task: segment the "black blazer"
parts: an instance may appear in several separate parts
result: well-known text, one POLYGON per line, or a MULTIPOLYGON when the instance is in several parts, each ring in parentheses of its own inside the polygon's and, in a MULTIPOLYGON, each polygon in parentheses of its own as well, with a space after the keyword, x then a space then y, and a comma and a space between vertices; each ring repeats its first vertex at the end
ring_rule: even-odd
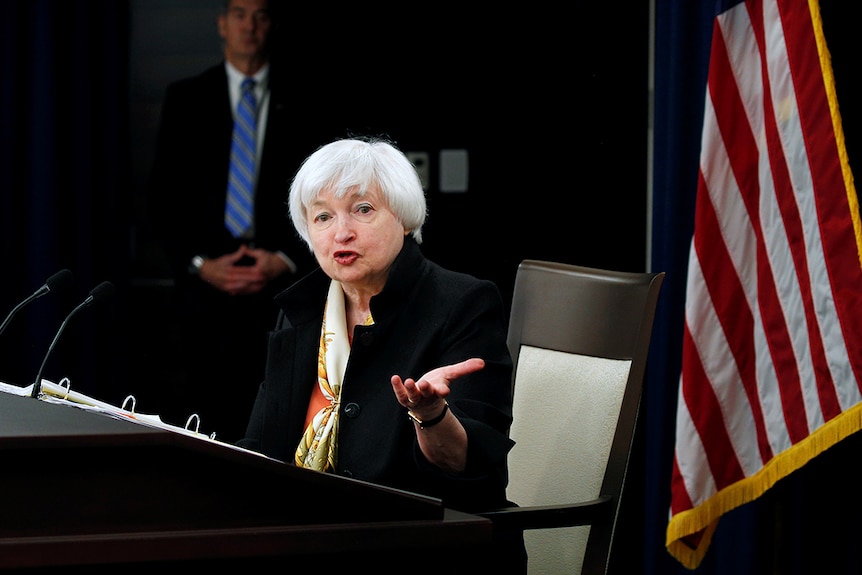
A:
MULTIPOLYGON (((153 168, 148 184, 148 210, 151 222, 161 238, 175 274, 179 278, 185 278, 190 260, 197 254, 214 257, 235 250, 239 244, 224 227, 224 210, 233 123, 225 68, 222 62, 197 76, 178 81, 168 86, 163 104, 153 168)), ((298 264, 303 274, 313 268, 313 258, 307 246, 299 240, 287 215, 287 200, 290 182, 303 159, 324 143, 325 131, 317 132, 302 111, 288 101, 288 93, 279 77, 277 67, 273 65, 270 72, 270 98, 266 134, 260 166, 255 204, 255 245, 273 251, 282 250, 298 264)))
MULTIPOLYGON (((424 258, 415 242, 410 237, 395 262, 384 290, 370 301, 374 325, 357 327, 343 384, 337 466, 337 474, 441 498, 450 507, 467 511, 506 505, 507 456, 513 444, 508 435, 512 408, 511 385, 512 363, 507 348, 502 301, 495 284, 444 269, 424 258), (467 473, 456 479, 443 473, 423 459, 412 424, 391 389, 390 375, 417 378, 434 368, 479 356, 487 362, 485 369, 452 382, 449 405, 467 429, 469 445, 467 473)), ((270 334, 265 380, 260 388, 245 438, 239 445, 291 463, 302 432, 312 389, 317 383, 317 357, 323 309, 330 280, 319 269, 276 297, 281 310, 276 330, 270 334)))

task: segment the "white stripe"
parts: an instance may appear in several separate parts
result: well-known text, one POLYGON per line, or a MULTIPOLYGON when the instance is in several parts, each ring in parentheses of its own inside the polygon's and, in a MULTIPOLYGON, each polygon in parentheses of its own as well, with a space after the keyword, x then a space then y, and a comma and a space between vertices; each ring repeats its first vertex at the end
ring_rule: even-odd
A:
MULTIPOLYGON (((783 221, 777 208, 765 134, 762 70, 753 28, 744 5, 740 5, 719 19, 725 41, 729 44, 728 52, 751 132, 758 147, 758 169, 759 197, 757 206, 767 259, 770 263, 769 269, 756 270, 756 237, 747 235, 744 240, 751 243, 741 257, 751 262, 750 273, 740 276, 747 293, 757 290, 759 273, 777 273, 777 277, 771 278, 779 292, 798 300, 790 304, 799 310, 799 289, 793 269, 783 221)), ((755 361, 758 393, 763 411, 768 439, 774 454, 782 451, 791 445, 775 366, 767 340, 760 305, 752 305, 751 309, 755 319, 753 339, 755 347, 755 361)), ((794 352, 799 358, 798 346, 794 352)))
POLYGON ((708 292, 697 254, 692 250, 687 280, 688 292, 686 300, 686 321, 699 358, 720 406, 721 416, 737 458, 746 476, 762 468, 762 460, 756 442, 751 439, 757 437, 752 410, 733 355, 708 292))
MULTIPOLYGON (((823 343, 831 375, 838 392, 842 410, 862 400, 857 385, 842 385, 846 382, 855 382, 846 345, 840 326, 824 255, 811 171, 800 120, 796 91, 793 85, 785 39, 776 2, 767 0, 764 4, 764 21, 768 23, 768 72, 772 88, 773 106, 784 154, 787 159, 790 178, 803 229, 807 269, 798 271, 809 275, 817 322, 816 330, 823 343)), ((804 363, 800 368, 803 382, 811 382, 804 386, 806 407, 809 414, 809 428, 814 429, 824 422, 816 389, 811 354, 808 349, 808 338, 806 319, 802 314, 801 301, 788 304, 800 317, 793 317, 792 328, 800 341, 794 341, 797 358, 804 363)))
MULTIPOLYGON (((712 204, 718 219, 723 241, 728 251, 749 306, 748 312, 753 316, 756 330, 754 336, 755 345, 764 342, 757 301, 756 236, 730 164, 726 149, 719 133, 711 99, 707 97, 705 107, 701 167, 712 204)), ((765 422, 768 441, 774 452, 790 445, 774 369, 768 349, 756 349, 755 371, 761 408, 765 422)), ((744 453, 754 457, 754 452, 739 446, 753 440, 756 448, 756 434, 748 435, 751 428, 728 426, 738 455, 744 453)), ((733 375, 725 371, 721 377, 710 371, 708 376, 714 381, 739 381, 741 377, 735 368, 733 375)), ((758 449, 755 459, 743 460, 743 467, 749 471, 759 469, 762 462, 758 449)), ((721 365, 734 361, 727 350, 727 357, 722 354, 721 365)), ((747 403, 745 415, 750 418, 753 407, 747 403)), ((704 320, 704 325, 720 326, 716 316, 711 324, 704 320)), ((758 117, 755 112, 751 111, 748 117, 758 117)), ((736 65, 737 70, 743 66, 736 65)))
POLYGON ((682 384, 681 382, 676 424, 676 456, 679 471, 687 492, 695 507, 713 496, 716 492, 716 485, 713 477, 710 472, 705 449, 700 439, 682 395, 682 384))
POLYGON ((722 235, 721 239, 727 248, 736 274, 740 279, 750 312, 755 314, 757 306, 757 283, 750 280, 756 277, 756 237, 742 196, 730 164, 730 160, 717 126, 714 107, 709 96, 705 104, 703 148, 700 164, 709 195, 709 199, 716 213, 722 235))

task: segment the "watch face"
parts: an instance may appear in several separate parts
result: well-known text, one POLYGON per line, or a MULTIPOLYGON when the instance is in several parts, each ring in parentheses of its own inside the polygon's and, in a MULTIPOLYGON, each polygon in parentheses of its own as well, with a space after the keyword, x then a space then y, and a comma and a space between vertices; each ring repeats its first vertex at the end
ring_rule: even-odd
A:
POLYGON ((423 421, 415 415, 410 411, 408 411, 407 415, 410 420, 421 426, 423 425, 423 421))
POLYGON ((200 272, 204 262, 204 258, 201 256, 196 256, 192 258, 191 265, 189 269, 190 273, 196 274, 200 272))

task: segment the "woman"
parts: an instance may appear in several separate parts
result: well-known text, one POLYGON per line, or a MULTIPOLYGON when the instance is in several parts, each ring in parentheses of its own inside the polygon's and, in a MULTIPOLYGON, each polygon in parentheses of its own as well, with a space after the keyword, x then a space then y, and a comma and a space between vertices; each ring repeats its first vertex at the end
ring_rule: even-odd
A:
POLYGON ((306 159, 292 183, 289 198, 290 217, 301 238, 309 245, 320 267, 277 296, 280 311, 276 329, 270 335, 266 371, 242 446, 300 466, 440 498, 447 507, 468 512, 509 505, 505 497, 507 478, 506 456, 513 444, 507 433, 511 420, 511 360, 506 345, 506 330, 502 299, 494 283, 444 269, 424 258, 419 248, 426 211, 425 195, 415 169, 400 151, 386 141, 345 139, 327 144, 306 159))

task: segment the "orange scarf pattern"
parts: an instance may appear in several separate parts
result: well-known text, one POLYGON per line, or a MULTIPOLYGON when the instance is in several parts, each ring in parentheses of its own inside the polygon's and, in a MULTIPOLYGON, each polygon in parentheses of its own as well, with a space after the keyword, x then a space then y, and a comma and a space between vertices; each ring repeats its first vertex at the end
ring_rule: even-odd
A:
POLYGON ((341 384, 350 350, 349 340, 347 334, 343 291, 339 282, 331 281, 322 323, 318 359, 318 387, 326 403, 313 417, 298 445, 295 455, 296 466, 327 472, 334 470, 337 459, 337 443, 338 421, 340 409, 341 384))

